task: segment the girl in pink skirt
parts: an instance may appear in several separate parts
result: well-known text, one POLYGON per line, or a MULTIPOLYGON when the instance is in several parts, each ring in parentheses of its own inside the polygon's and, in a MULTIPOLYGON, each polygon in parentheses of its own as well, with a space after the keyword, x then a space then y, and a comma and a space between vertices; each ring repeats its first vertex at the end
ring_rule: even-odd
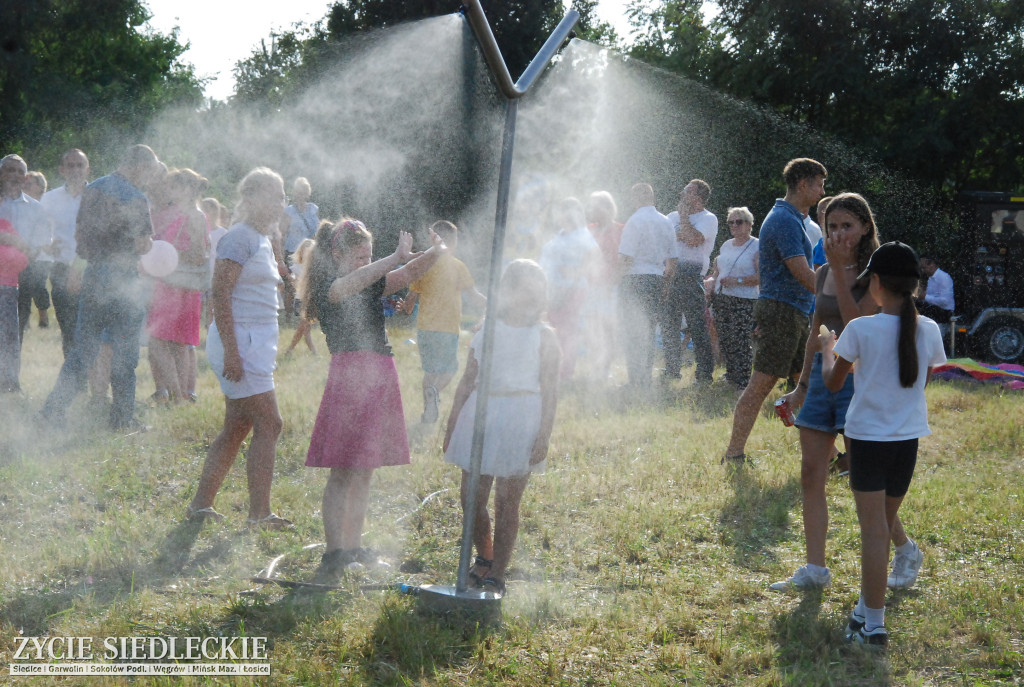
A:
POLYGON ((401 290, 425 274, 447 248, 431 231, 432 248, 423 253, 412 253, 412 235, 400 231, 398 246, 392 255, 372 262, 372 235, 360 221, 344 219, 335 224, 323 222, 318 229, 312 262, 301 297, 306 305, 308 318, 319 320, 331 357, 329 375, 311 439, 306 466, 331 468, 324 494, 322 510, 326 543, 319 576, 337 576, 348 564, 367 559, 369 555, 359 547, 372 474, 375 467, 409 464, 409 450, 398 378, 387 336, 381 298, 401 290))

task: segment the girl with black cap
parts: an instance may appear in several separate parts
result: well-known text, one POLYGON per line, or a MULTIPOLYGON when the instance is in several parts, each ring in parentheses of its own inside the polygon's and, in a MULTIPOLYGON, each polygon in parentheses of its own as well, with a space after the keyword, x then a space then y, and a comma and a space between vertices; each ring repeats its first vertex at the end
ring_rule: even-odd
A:
MULTIPOLYGON (((846 635, 848 640, 883 648, 889 639, 884 624, 884 603, 887 580, 886 569, 892 527, 912 479, 920 437, 930 434, 924 390, 932 367, 946 362, 939 328, 933 320, 917 314, 913 296, 920 279, 919 260, 912 248, 900 242, 889 242, 876 250, 859 279, 870 278, 869 292, 882 309, 878 314, 851 320, 837 342, 833 333, 819 334, 823 358, 822 375, 828 390, 837 391, 856 363, 857 385, 846 416, 845 435, 851 439, 851 481, 860 524, 862 551, 861 596, 850 618, 846 635)), ((919 568, 921 558, 916 544, 909 540, 901 548, 910 548, 917 552, 914 560, 919 568)), ((893 573, 898 573, 899 557, 914 554, 897 549, 893 573)))

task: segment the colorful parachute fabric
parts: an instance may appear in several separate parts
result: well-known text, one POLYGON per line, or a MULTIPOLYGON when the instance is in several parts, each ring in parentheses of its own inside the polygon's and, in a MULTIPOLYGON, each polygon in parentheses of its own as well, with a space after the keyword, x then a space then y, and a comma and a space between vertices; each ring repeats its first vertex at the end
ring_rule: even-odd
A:
POLYGON ((1024 389, 1024 366, 1011 364, 1004 364, 996 365, 981 363, 968 358, 950 360, 945 364, 933 367, 933 377, 948 380, 956 380, 971 379, 982 382, 1001 384, 1008 388, 1018 390, 1024 389))

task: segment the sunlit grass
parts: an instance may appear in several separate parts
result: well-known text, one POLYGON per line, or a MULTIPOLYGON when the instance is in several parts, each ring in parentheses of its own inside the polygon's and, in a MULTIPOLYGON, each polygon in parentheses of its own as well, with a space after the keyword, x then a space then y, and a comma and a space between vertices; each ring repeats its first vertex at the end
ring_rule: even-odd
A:
MULTIPOLYGON (((748 447, 754 465, 736 472, 720 465, 735 398, 723 385, 699 398, 689 391, 687 375, 650 406, 628 407, 604 385, 578 383, 564 391, 546 474, 533 479, 523 500, 521 532, 500 627, 483 627, 419 613, 414 599, 376 589, 391 582, 453 583, 461 526, 457 471, 445 464, 439 448, 442 425, 421 429, 418 359, 408 329, 392 332, 413 448, 413 465, 377 471, 364 543, 381 550, 395 567, 349 576, 339 591, 321 595, 289 593, 249 582, 249 578, 284 553, 278 570, 294 579, 310 579, 323 548, 320 508, 325 471, 304 468, 305 453, 326 377, 327 359, 300 350, 278 364, 278 395, 285 426, 279 445, 273 507, 298 525, 293 532, 251 534, 243 528, 248 507, 242 455, 216 500, 228 522, 197 528, 181 522, 206 450, 223 419, 223 400, 202 355, 198 405, 141 410, 153 431, 125 437, 105 431, 105 415, 80 398, 70 414, 67 434, 32 422, 57 373, 58 332, 32 329, 27 334, 22 383, 29 397, 0 399, 0 553, 0 658, 8 664, 16 635, 170 636, 251 634, 270 637, 273 684, 644 684, 1020 684, 1024 651, 1024 514, 1021 452, 1024 408, 1019 394, 996 388, 935 383, 928 388, 934 435, 922 440, 918 469, 902 515, 927 555, 917 587, 888 596, 891 649, 882 657, 845 647, 840 633, 859 586, 859 540, 853 503, 843 479, 830 480, 828 558, 836 583, 819 594, 794 597, 768 592, 767 583, 788 575, 803 559, 797 434, 766 416, 758 422, 748 447)), ((139 399, 153 392, 145 358, 139 368, 139 399)), ((107 684, 106 678, 78 678, 82 684, 107 684)))

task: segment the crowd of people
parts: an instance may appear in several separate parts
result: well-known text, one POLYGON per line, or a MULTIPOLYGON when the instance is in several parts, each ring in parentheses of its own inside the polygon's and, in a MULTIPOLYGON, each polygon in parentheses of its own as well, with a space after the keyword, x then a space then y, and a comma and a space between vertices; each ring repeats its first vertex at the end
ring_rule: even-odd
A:
MULTIPOLYGON (((686 183, 672 212, 661 214, 652 185, 640 181, 631 188, 632 211, 623 224, 610 192, 559 199, 548 209, 536 255, 510 261, 501 278, 492 346, 495 361, 487 392, 482 472, 473 520, 476 557, 469 576, 479 586, 502 594, 518 528, 519 504, 531 473, 543 471, 561 384, 583 375, 605 382, 620 355, 626 367, 625 398, 649 398, 656 387, 653 373, 659 339, 664 352, 661 386, 681 380, 686 338, 694 349, 694 389, 701 393, 713 384, 717 360, 725 364, 724 382, 739 394, 722 463, 733 468, 747 463, 746 444, 762 405, 781 379, 793 386, 781 400, 799 427, 806 563, 772 590, 804 590, 828 585, 826 479, 836 455, 847 455, 862 537, 862 592, 846 631, 851 640, 884 645, 884 590, 914 585, 924 554, 904 530, 897 513, 913 475, 919 437, 929 434, 923 390, 931 367, 945 361, 939 324, 918 315, 917 304, 947 321, 953 306, 948 274, 898 241, 882 245, 869 203, 857 192, 825 197, 826 167, 802 157, 783 169, 786 192, 768 212, 754 237, 755 214, 740 204, 724 211, 729 238, 720 243, 718 216, 709 209, 713 188, 701 178, 686 183), (890 544, 896 548, 890 575, 884 574, 890 544), (492 487, 496 496, 493 521, 487 507, 492 487), (918 300, 921 281, 932 281, 918 300)), ((293 524, 270 507, 273 472, 282 419, 274 392, 280 320, 298 322, 288 353, 302 340, 315 353, 312 329, 318 323, 330 355, 326 386, 310 441, 306 466, 329 468, 322 509, 326 546, 318 576, 327 580, 376 558, 360 544, 374 469, 409 464, 405 414, 381 299, 404 293, 404 312, 417 314, 424 425, 440 420, 441 394, 457 374, 463 298, 479 308, 487 304, 466 265, 454 256, 459 228, 443 219, 430 226, 428 248, 414 252, 412 235, 401 231, 395 253, 373 260, 373 234, 357 219, 322 221, 307 178, 295 179, 289 205, 282 176, 262 166, 242 178, 234 210, 205 195, 208 181, 191 169, 169 170, 145 144, 127 148, 116 170, 89 183, 90 166, 85 152, 71 148, 59 161, 64 185, 46 192, 46 179, 16 154, 0 159, 0 383, 4 392, 19 392, 20 352, 34 303, 45 328, 51 303, 61 332, 64 363, 39 415, 47 423, 62 425, 74 398, 88 389, 102 403, 111 388, 109 423, 113 429, 145 429, 135 415, 136 373, 142 340, 146 342, 157 404, 196 402, 197 351, 207 322, 206 356, 225 397, 224 427, 211 444, 186 516, 194 521, 223 520, 213 502, 247 435, 248 526, 280 530, 293 524), (144 275, 154 239, 174 246, 178 266, 156 279, 144 275)), ((446 421, 445 460, 461 468, 465 509, 485 331, 477 331, 446 421)))

